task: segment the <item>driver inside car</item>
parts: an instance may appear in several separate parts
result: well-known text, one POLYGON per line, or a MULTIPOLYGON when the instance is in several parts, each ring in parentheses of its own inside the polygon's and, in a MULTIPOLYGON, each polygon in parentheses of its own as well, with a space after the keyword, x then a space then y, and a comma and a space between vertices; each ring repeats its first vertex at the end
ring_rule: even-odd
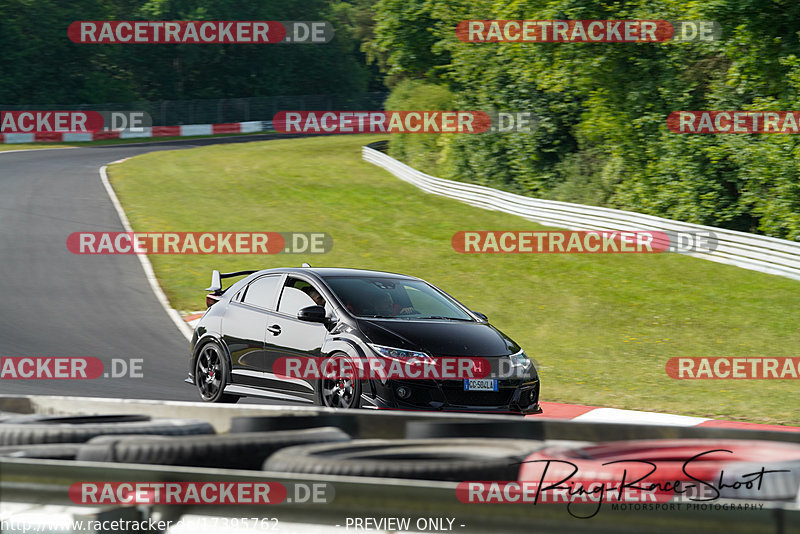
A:
POLYGON ((319 293, 313 286, 308 285, 308 286, 301 288, 303 292, 311 298, 317 306, 325 307, 325 298, 321 295, 319 293))
POLYGON ((399 304, 394 303, 389 293, 382 293, 375 303, 376 314, 381 316, 392 317, 399 315, 405 315, 415 313, 415 310, 411 307, 400 308, 399 304))
POLYGON ((316 305, 324 307, 326 303, 325 299, 324 299, 316 289, 311 286, 308 286, 302 289, 316 304, 316 305))

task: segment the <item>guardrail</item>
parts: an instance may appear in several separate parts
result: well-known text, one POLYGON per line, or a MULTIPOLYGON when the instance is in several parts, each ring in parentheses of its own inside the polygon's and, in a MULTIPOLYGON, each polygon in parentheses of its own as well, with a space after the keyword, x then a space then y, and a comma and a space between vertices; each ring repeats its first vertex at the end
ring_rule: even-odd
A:
POLYGON ((430 176, 407 165, 370 146, 362 147, 363 160, 387 170, 400 179, 412 184, 426 192, 455 199, 477 207, 514 214, 547 226, 577 230, 627 230, 673 232, 713 232, 718 241, 716 249, 711 252, 687 252, 688 255, 761 272, 800 280, 800 243, 776 238, 683 222, 627 211, 533 198, 502 191, 479 185, 459 182, 430 176))
POLYGON ((357 430, 353 437, 375 439, 401 439, 405 437, 406 426, 409 422, 428 421, 439 423, 503 423, 510 436, 532 439, 605 441, 643 439, 735 439, 780 441, 800 443, 800 434, 792 432, 716 427, 696 427, 627 423, 592 422, 550 419, 544 414, 526 417, 511 415, 466 413, 369 410, 365 409, 346 412, 337 409, 314 406, 281 406, 248 404, 226 405, 197 402, 33 395, 28 396, 0 395, 0 411, 54 415, 146 415, 156 418, 180 417, 206 420, 220 433, 229 432, 232 417, 251 416, 305 416, 344 415, 353 422, 352 428, 357 430))
MULTIPOLYGON (((453 532, 556 532, 593 533, 626 532, 671 533, 688 528, 695 532, 730 532, 767 533, 795 531, 800 525, 800 505, 796 502, 715 499, 720 508, 702 509, 691 507, 626 509, 607 504, 591 520, 572 517, 564 504, 468 504, 456 499, 456 482, 447 482, 273 472, 136 464, 3 458, 0 462, 0 494, 4 503, 26 503, 46 514, 45 509, 33 505, 75 506, 68 489, 78 482, 276 482, 287 486, 325 483, 332 488, 333 499, 326 503, 275 503, 268 506, 243 504, 107 505, 101 509, 86 508, 86 517, 174 520, 186 514, 225 517, 278 517, 284 532, 293 532, 291 524, 318 525, 318 532, 346 531, 347 518, 454 518, 453 532), (747 503, 746 509, 734 508, 747 503)), ((307 415, 333 413, 358 419, 359 437, 399 437, 408 421, 489 421, 530 426, 533 439, 636 439, 664 437, 685 437, 761 439, 789 439, 785 434, 706 428, 662 427, 563 421, 542 421, 502 416, 441 414, 412 412, 378 413, 367 410, 343 411, 312 407, 242 405, 237 406, 196 403, 47 396, 0 396, 0 410, 24 413, 68 414, 72 415, 122 413, 191 418, 202 416, 220 430, 229 428, 230 418, 242 415, 307 415)), ((595 505, 587 504, 575 512, 586 516, 595 505)))
MULTIPOLYGON (((571 516, 564 503, 486 504, 461 503, 456 497, 457 483, 326 475, 293 475, 288 473, 245 471, 223 469, 39 460, 8 459, 3 461, 0 489, 9 500, 52 506, 73 505, 68 496, 71 485, 82 482, 265 482, 308 485, 325 483, 333 489, 333 502, 312 504, 277 503, 266 506, 242 504, 230 505, 204 504, 125 506, 111 507, 101 510, 105 519, 123 518, 135 510, 139 519, 176 520, 186 514, 193 514, 233 518, 266 516, 279 519, 284 532, 294 532, 286 522, 319 525, 317 532, 331 532, 323 527, 339 527, 338 531, 381 532, 377 529, 345 527, 348 518, 412 518, 414 524, 418 518, 454 518, 453 531, 471 533, 506 533, 559 532, 602 534, 645 531, 651 534, 672 534, 679 531, 729 534, 733 532, 769 534, 794 531, 800 524, 800 512, 794 504, 783 502, 753 502, 721 499, 715 501, 721 509, 706 510, 681 507, 674 509, 649 509, 644 505, 635 510, 604 504, 595 517, 582 519, 571 516), (754 507, 744 510, 734 509, 746 503, 754 507)), ((577 514, 590 515, 595 503, 571 508, 577 514)))

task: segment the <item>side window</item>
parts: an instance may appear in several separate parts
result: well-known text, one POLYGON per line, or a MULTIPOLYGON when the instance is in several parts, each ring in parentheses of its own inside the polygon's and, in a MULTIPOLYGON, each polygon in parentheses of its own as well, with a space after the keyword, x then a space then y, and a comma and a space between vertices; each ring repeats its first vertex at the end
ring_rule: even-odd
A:
POLYGON ((296 316, 300 309, 310 306, 319 305, 325 306, 325 300, 313 286, 303 280, 289 277, 288 278, 281 295, 278 311, 292 316, 296 316))
POLYGON ((259 278, 249 285, 243 298, 243 302, 266 309, 273 310, 274 308, 275 296, 279 286, 278 285, 281 278, 280 275, 272 275, 259 278))

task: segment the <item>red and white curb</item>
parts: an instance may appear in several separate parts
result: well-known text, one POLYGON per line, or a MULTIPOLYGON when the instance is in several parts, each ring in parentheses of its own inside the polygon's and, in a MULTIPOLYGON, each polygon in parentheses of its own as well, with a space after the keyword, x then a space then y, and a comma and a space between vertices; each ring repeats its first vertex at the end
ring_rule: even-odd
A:
MULTIPOLYGON (((708 427, 751 430, 793 432, 800 432, 800 427, 719 420, 708 418, 653 412, 630 410, 551 402, 540 402, 543 414, 528 415, 527 418, 579 421, 584 422, 594 422, 691 427, 708 427)), ((193 329, 205 312, 194 312, 183 316, 185 320, 193 329)))
POLYGON ((198 136, 223 134, 252 133, 266 131, 272 127, 271 121, 248 121, 243 122, 212 124, 199 124, 175 126, 163 126, 145 127, 134 130, 119 130, 79 133, 44 132, 34 133, 14 133, 0 134, 0 144, 30 143, 41 142, 80 142, 111 139, 125 139, 198 136))
POLYGON ((541 402, 542 414, 526 416, 530 418, 614 423, 692 427, 708 427, 753 430, 793 432, 800 432, 800 427, 718 420, 708 418, 677 415, 662 413, 619 409, 549 402, 541 402))
POLYGON ((199 312, 193 312, 183 315, 183 318, 192 329, 194 330, 197 324, 204 314, 204 310, 199 312))

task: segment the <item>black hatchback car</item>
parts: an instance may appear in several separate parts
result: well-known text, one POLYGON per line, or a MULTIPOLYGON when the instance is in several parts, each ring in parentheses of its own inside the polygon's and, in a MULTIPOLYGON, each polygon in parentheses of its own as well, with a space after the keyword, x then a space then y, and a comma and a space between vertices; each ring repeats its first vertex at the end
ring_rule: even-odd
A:
POLYGON ((539 412, 539 378, 535 366, 516 343, 490 324, 484 315, 472 311, 441 290, 419 278, 383 272, 337 268, 311 268, 307 266, 221 274, 214 270, 207 300, 209 308, 197 324, 192 338, 188 382, 197 387, 202 399, 209 402, 235 402, 246 395, 340 408, 410 409, 526 414, 539 412), (360 362, 371 362, 368 369, 410 369, 409 365, 438 365, 450 357, 486 363, 490 369, 473 379, 440 373, 422 375, 358 372, 360 362), (313 373, 325 361, 351 362, 353 367, 340 366, 337 373, 313 373), (222 278, 246 276, 223 291, 222 278))

